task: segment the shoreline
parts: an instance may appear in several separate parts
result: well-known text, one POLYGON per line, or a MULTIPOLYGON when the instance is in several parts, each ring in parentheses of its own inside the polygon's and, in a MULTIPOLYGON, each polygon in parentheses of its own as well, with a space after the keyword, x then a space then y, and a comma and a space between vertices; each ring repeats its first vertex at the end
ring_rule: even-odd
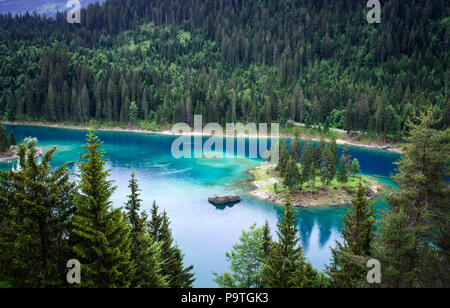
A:
MULTIPOLYGON (((207 137, 212 135, 210 134, 200 134, 195 132, 185 133, 183 134, 172 131, 173 130, 156 131, 134 128, 106 127, 102 127, 93 129, 96 131, 115 132, 122 132, 157 135, 170 136, 202 136, 207 137)), ((393 153, 401 154, 402 150, 394 145, 388 144, 381 145, 365 143, 354 142, 350 140, 342 139, 336 139, 336 144, 341 145, 345 145, 393 153)), ((2 121, 1 123, 8 125, 45 127, 61 129, 84 130, 89 130, 91 126, 69 125, 65 125, 61 123, 52 124, 37 122, 20 122, 2 121)), ((261 138, 271 138, 271 136, 245 135, 237 135, 223 134, 223 137, 227 138, 234 137, 261 138)), ((295 137, 291 135, 280 135, 280 138, 292 139, 295 137)), ((309 139, 315 142, 319 142, 321 138, 314 137, 309 139)), ((325 138, 326 143, 331 141, 329 139, 325 138)))

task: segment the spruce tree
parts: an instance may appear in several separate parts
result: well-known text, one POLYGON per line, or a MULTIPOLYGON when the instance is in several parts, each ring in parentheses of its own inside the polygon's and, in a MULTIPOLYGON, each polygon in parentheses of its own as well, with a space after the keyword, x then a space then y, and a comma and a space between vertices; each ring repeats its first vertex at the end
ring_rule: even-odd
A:
POLYGON ((10 136, 10 145, 13 146, 17 145, 17 142, 13 131, 11 131, 10 136))
POLYGON ((295 161, 292 157, 290 157, 286 165, 283 181, 284 185, 288 188, 290 192, 294 192, 296 188, 300 185, 301 185, 301 176, 297 165, 295 161))
POLYGON ((398 163, 398 172, 393 178, 398 187, 388 198, 389 204, 395 208, 403 208, 405 213, 410 219, 411 225, 418 226, 427 224, 430 215, 435 217, 448 218, 449 211, 449 207, 444 205, 448 202, 448 184, 445 180, 449 175, 450 130, 438 131, 432 128, 438 121, 435 117, 435 112, 431 109, 421 115, 413 121, 408 121, 409 132, 405 139, 403 146, 403 150, 404 154, 398 163))
POLYGON ((323 184, 328 185, 330 184, 334 177, 336 170, 334 169, 333 158, 329 147, 325 146, 323 149, 321 159, 320 173, 323 184))
POLYGON ((348 180, 348 172, 347 163, 345 158, 343 154, 341 157, 339 168, 339 171, 337 177, 338 181, 343 184, 347 182, 348 180))
POLYGON ((110 171, 105 169, 104 153, 100 149, 102 143, 92 130, 87 135, 87 144, 83 146, 87 151, 80 156, 83 161, 79 164, 80 176, 79 189, 81 194, 76 201, 76 210, 72 221, 73 227, 73 251, 80 262, 82 275, 81 286, 86 287, 129 287, 134 277, 135 266, 131 258, 130 245, 131 247, 130 230, 126 218, 120 209, 112 209, 111 196, 115 188, 109 179, 110 171))
POLYGON ((342 218, 344 226, 342 231, 343 243, 337 242, 337 247, 332 249, 332 262, 328 270, 329 275, 335 287, 345 288, 363 286, 366 280, 367 268, 365 267, 367 260, 372 254, 371 248, 375 237, 376 226, 375 225, 375 215, 373 205, 367 198, 367 191, 366 187, 359 183, 355 198, 352 201, 352 209, 347 211, 345 217, 342 218))
POLYGON ((138 108, 135 101, 131 102, 129 113, 129 121, 133 127, 136 125, 137 117, 138 119, 138 108))
POLYGON ((425 249, 429 250, 420 244, 420 240, 416 231, 411 226, 409 222, 409 218, 404 212, 402 208, 397 211, 392 211, 386 214, 381 225, 374 252, 374 258, 378 259, 382 265, 381 286, 391 288, 403 288, 424 287, 420 282, 421 278, 421 269, 425 260, 425 249))
MULTIPOLYGON (((398 163, 398 173, 393 177, 397 187, 388 197, 388 202, 392 208, 393 214, 399 216, 384 220, 385 229, 394 229, 389 224, 395 222, 400 225, 400 220, 406 216, 408 221, 408 232, 412 233, 416 238, 409 241, 416 241, 416 250, 410 259, 416 258, 422 260, 414 269, 415 274, 413 286, 446 286, 449 282, 450 273, 449 258, 450 246, 447 239, 450 234, 450 220, 448 179, 449 174, 450 128, 439 132, 433 128, 438 122, 434 110, 430 108, 426 113, 420 113, 418 117, 408 121, 409 132, 405 139, 403 150, 404 154, 398 163)), ((389 250, 395 251, 395 247, 389 246, 389 239, 385 238, 379 248, 385 250, 385 254, 389 254, 389 250)), ((404 273, 401 266, 398 270, 400 275, 406 274, 412 269, 405 269, 404 273)), ((407 256, 411 255, 405 246, 407 256)))
POLYGON ((270 229, 269 222, 266 220, 263 226, 263 246, 265 257, 268 258, 270 254, 270 251, 272 243, 273 243, 270 229))
POLYGON ((359 161, 355 158, 354 158, 351 165, 352 174, 355 175, 356 175, 356 174, 361 172, 360 167, 359 161))
POLYGON ((314 149, 313 144, 311 140, 307 140, 305 144, 301 159, 302 173, 303 182, 309 181, 310 167, 314 160, 314 149))
POLYGON ((160 235, 160 231, 162 222, 162 218, 158 211, 159 209, 156 203, 156 201, 154 201, 152 206, 151 213, 151 218, 149 222, 148 223, 149 232, 152 238, 156 240, 156 241, 160 241, 161 240, 160 235))
POLYGON ((23 288, 62 287, 67 286, 66 277, 67 270, 66 265, 67 261, 73 257, 68 241, 70 218, 73 213, 74 208, 73 204, 77 194, 75 184, 69 180, 69 170, 64 166, 54 169, 49 165, 57 148, 52 149, 45 154, 40 163, 35 160, 36 149, 32 147, 27 149, 24 145, 20 145, 18 151, 20 168, 16 171, 0 172, 0 281, 6 281, 10 286, 23 288))
POLYGON ((90 98, 89 91, 85 83, 82 88, 81 93, 79 99, 79 107, 78 105, 79 111, 79 115, 80 119, 79 120, 83 122, 87 122, 89 120, 90 112, 90 105, 91 103, 90 98))
POLYGON ((131 174, 131 178, 128 186, 130 190, 130 195, 127 196, 128 200, 125 206, 127 217, 127 219, 131 226, 131 237, 135 239, 135 234, 139 233, 144 226, 145 222, 141 216, 140 209, 142 200, 139 198, 140 194, 140 190, 136 179, 134 169, 131 174))
POLYGON ((6 129, 4 125, 0 124, 0 151, 5 151, 9 149, 10 147, 10 141, 8 137, 6 129))
POLYGON ((277 232, 279 240, 271 245, 270 253, 264 268, 263 279, 266 288, 294 288, 303 287, 305 288, 317 286, 321 280, 321 276, 308 264, 303 255, 302 249, 299 243, 298 230, 295 226, 296 219, 294 210, 290 200, 287 200, 284 206, 284 214, 280 217, 280 221, 277 226, 278 230, 277 232))
POLYGON ((333 171, 333 175, 332 178, 334 178, 337 172, 339 162, 338 151, 336 141, 335 137, 334 139, 333 137, 330 143, 330 147, 331 161, 332 165, 331 170, 333 171))
POLYGON ((289 149, 289 153, 292 158, 293 158, 295 162, 299 162, 301 158, 302 151, 302 147, 300 141, 299 135, 299 131, 297 129, 295 132, 295 137, 291 142, 289 149))
POLYGON ((310 187, 311 195, 313 194, 313 191, 315 187, 316 179, 316 171, 317 173, 316 167, 314 162, 313 162, 310 167, 308 179, 309 187, 310 187))
POLYGON ((164 263, 161 273, 164 276, 168 278, 170 288, 191 288, 194 281, 195 281, 193 272, 192 274, 193 267, 192 265, 185 268, 183 264, 183 256, 181 251, 173 242, 172 233, 170 229, 170 223, 165 211, 159 215, 157 206, 154 202, 152 210, 152 217, 149 223, 149 231, 153 239, 161 244, 161 257, 164 263))
POLYGON ((139 197, 139 187, 133 170, 129 183, 129 187, 131 192, 128 196, 128 200, 126 204, 126 214, 128 222, 131 227, 131 258, 134 262, 136 266, 135 276, 131 285, 132 287, 151 288, 163 288, 168 287, 168 278, 162 274, 162 268, 164 263, 161 254, 161 248, 162 244, 153 240, 147 229, 147 215, 145 213, 140 214, 141 200, 139 197))
POLYGON ((138 248, 134 257, 134 260, 136 264, 136 270, 132 285, 139 288, 169 288, 169 277, 163 274, 164 260, 162 256, 162 242, 155 242, 143 228, 142 232, 138 233, 136 239, 136 245, 138 248))
POLYGON ((289 154, 287 150, 287 147, 285 141, 281 140, 279 143, 279 159, 278 164, 276 168, 276 170, 280 172, 281 175, 283 175, 285 171, 287 163, 289 158, 289 154))

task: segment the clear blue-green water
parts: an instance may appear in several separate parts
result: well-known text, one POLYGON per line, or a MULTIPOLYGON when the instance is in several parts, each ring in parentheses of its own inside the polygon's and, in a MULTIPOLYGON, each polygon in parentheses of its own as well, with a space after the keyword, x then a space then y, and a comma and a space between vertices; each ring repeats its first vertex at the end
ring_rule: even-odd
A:
MULTIPOLYGON (((134 169, 142 191, 143 209, 148 211, 154 199, 161 209, 166 210, 170 218, 174 237, 179 246, 185 254, 185 265, 193 264, 196 278, 195 287, 216 287, 212 271, 220 273, 228 269, 225 254, 238 239, 243 229, 247 229, 254 223, 262 225, 267 218, 274 233, 281 211, 280 207, 254 198, 249 195, 250 187, 247 181, 249 177, 247 171, 258 164, 259 160, 242 157, 234 159, 174 159, 171 154, 171 146, 176 137, 144 134, 100 131, 96 134, 103 140, 111 176, 117 188, 113 196, 114 206, 121 207, 126 201, 130 172, 134 169), (207 202, 207 198, 215 194, 235 194, 241 194, 243 201, 231 207, 217 208, 207 202)), ((346 208, 324 208, 297 210, 298 224, 305 254, 309 261, 318 269, 323 269, 330 259, 330 250, 340 238, 341 218, 346 208)), ((57 146, 58 150, 51 165, 57 166, 67 162, 76 162, 84 144, 86 131, 28 126, 7 126, 8 131, 13 130, 18 141, 28 136, 37 137, 41 146, 57 146)), ((387 184, 393 184, 388 175, 396 170, 393 164, 400 156, 396 154, 354 147, 349 147, 349 154, 359 159, 363 173, 372 176, 387 184)), ((15 163, 0 163, 0 169, 5 170, 11 168, 15 163)), ((386 207, 382 199, 376 201, 376 207, 381 209, 386 207)), ((69 164, 70 169, 76 172, 76 164, 69 164)))

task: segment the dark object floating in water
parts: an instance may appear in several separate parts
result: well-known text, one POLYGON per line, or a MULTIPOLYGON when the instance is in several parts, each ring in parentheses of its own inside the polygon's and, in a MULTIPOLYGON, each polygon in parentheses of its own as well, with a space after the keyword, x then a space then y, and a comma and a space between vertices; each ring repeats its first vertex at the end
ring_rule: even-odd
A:
POLYGON ((241 200, 240 196, 236 195, 229 195, 227 196, 219 196, 209 197, 208 200, 211 203, 215 205, 226 205, 233 204, 233 205, 241 201, 241 200))

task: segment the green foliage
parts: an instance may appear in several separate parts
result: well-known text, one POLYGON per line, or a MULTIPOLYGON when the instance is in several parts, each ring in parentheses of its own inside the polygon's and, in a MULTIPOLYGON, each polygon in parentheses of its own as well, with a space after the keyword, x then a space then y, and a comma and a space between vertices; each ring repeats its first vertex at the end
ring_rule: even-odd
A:
POLYGON ((419 243, 420 241, 414 229, 409 225, 408 216, 400 209, 397 213, 393 211, 387 214, 384 218, 383 222, 377 242, 378 245, 375 254, 376 258, 384 265, 382 268, 382 284, 384 287, 399 288, 405 288, 420 287, 417 283, 420 279, 419 272, 420 265, 423 260, 420 254, 419 243))
POLYGON ((135 276, 131 285, 132 287, 149 288, 165 288, 169 286, 168 277, 162 274, 162 268, 164 265, 164 261, 162 258, 162 243, 156 242, 148 232, 147 217, 144 211, 141 215, 140 210, 142 200, 139 197, 139 187, 133 170, 129 183, 130 193, 125 207, 127 220, 131 227, 131 259, 135 262, 136 266, 135 276))
POLYGON ((73 31, 61 12, 55 20, 36 16, 5 16, 0 21, 0 48, 3 62, 0 71, 0 113, 11 121, 34 120, 87 122, 91 118, 117 125, 130 123, 130 104, 135 101, 138 112, 137 120, 156 120, 160 123, 191 122, 193 112, 203 115, 206 122, 224 123, 228 120, 247 122, 284 122, 291 120, 305 124, 359 131, 366 131, 396 139, 406 131, 405 121, 413 111, 431 105, 436 106, 443 120, 437 125, 445 128, 448 124, 448 101, 446 97, 447 64, 446 39, 448 25, 445 0, 408 2, 393 0, 382 7, 388 20, 376 26, 367 23, 361 13, 367 3, 342 0, 330 2, 314 1, 261 2, 256 6, 253 1, 227 2, 220 6, 216 1, 141 1, 132 6, 122 5, 124 0, 118 0, 118 5, 90 6, 81 13, 87 18, 73 31))
POLYGON ((448 215, 448 207, 443 206, 448 200, 448 183, 444 179, 449 176, 449 158, 448 154, 450 150, 450 129, 439 131, 433 128, 437 122, 434 110, 430 109, 425 113, 421 113, 414 121, 409 121, 410 131, 408 135, 405 139, 405 143, 403 147, 404 155, 397 164, 399 172, 393 178, 399 189, 394 191, 389 197, 389 203, 396 208, 402 208, 411 219, 411 223, 416 226, 427 223, 426 218, 429 211, 440 213, 444 215, 448 215))
POLYGON ((316 172, 317 172, 316 168, 314 161, 309 168, 308 183, 311 191, 311 195, 312 193, 316 183, 316 172))
POLYGON ((271 246, 273 242, 272 239, 270 227, 268 221, 266 220, 263 226, 263 246, 264 254, 266 259, 269 257, 270 253, 271 246))
POLYGON ((131 102, 129 113, 130 117, 130 121, 133 126, 136 124, 136 121, 138 117, 138 108, 136 104, 136 102, 132 101, 134 102, 131 102))
POLYGON ((79 165, 80 173, 79 189, 81 193, 76 202, 76 210, 72 220, 73 228, 73 251, 80 262, 83 275, 80 286, 87 287, 130 287, 135 273, 135 265, 131 257, 130 245, 131 247, 130 229, 124 216, 120 209, 112 209, 110 198, 115 188, 108 178, 110 174, 105 168, 104 153, 99 149, 103 143, 90 131, 86 138, 87 144, 83 146, 87 152, 79 156, 84 160, 79 165))
POLYGON ((306 261, 299 243, 298 230, 295 226, 295 213, 289 199, 284 206, 284 213, 280 218, 277 232, 279 240, 271 245, 269 256, 264 267, 264 271, 263 278, 265 287, 272 288, 306 288, 324 286, 325 280, 317 271, 313 270, 311 265, 306 261))
POLYGON ((50 165, 56 147, 47 152, 40 163, 35 162, 36 149, 32 147, 27 149, 22 144, 19 148, 19 161, 20 169, 16 171, 0 172, 0 280, 5 282, 12 287, 62 287, 67 286, 65 275, 67 271, 66 263, 72 256, 67 236, 70 232, 70 219, 74 209, 74 200, 77 195, 74 183, 70 182, 68 168, 62 166, 53 170, 50 165))
POLYGON ((355 175, 356 175, 356 174, 361 172, 360 167, 359 161, 355 158, 354 158, 351 165, 352 174, 355 175))
POLYGON ((379 253, 383 257, 392 261, 392 268, 386 273, 389 278, 386 282, 386 286, 448 286, 449 268, 449 247, 448 240, 450 219, 448 178, 449 174, 449 151, 450 129, 439 131, 433 128, 438 122, 435 111, 430 109, 425 113, 421 113, 408 123, 410 129, 403 148, 404 154, 398 163, 398 173, 393 177, 398 187, 388 197, 388 201, 392 208, 392 213, 387 215, 383 222, 384 234, 381 235, 379 253), (404 262, 409 264, 400 264, 404 262))
POLYGON ((289 153, 292 158, 293 158, 295 162, 299 162, 301 158, 302 151, 301 142, 300 144, 299 133, 297 129, 295 132, 295 137, 291 142, 289 149, 289 153))
POLYGON ((263 284, 262 278, 263 268, 266 258, 265 248, 267 235, 264 227, 257 228, 255 224, 250 227, 249 231, 242 231, 242 235, 239 240, 226 255, 227 261, 230 262, 230 269, 231 273, 226 272, 220 275, 215 274, 216 277, 214 281, 222 288, 261 288, 263 284))
POLYGON ((66 276, 67 271, 66 264, 68 260, 76 258, 81 262, 81 287, 135 287, 148 288, 191 287, 193 280, 192 267, 182 268, 182 252, 173 245, 167 215, 159 216, 155 204, 152 219, 148 222, 146 212, 140 213, 141 202, 138 184, 133 171, 129 187, 131 191, 126 204, 126 215, 119 209, 112 209, 110 198, 115 188, 109 180, 109 170, 105 170, 104 154, 100 149, 102 144, 91 130, 87 136, 86 152, 81 155, 82 161, 79 165, 79 186, 69 180, 69 171, 64 165, 53 170, 50 164, 56 147, 47 152, 38 164, 35 159, 36 150, 33 146, 19 145, 18 152, 20 158, 18 171, 0 172, 0 273, 0 281, 4 287, 67 287, 66 276))
POLYGON ((140 190, 136 179, 134 169, 131 174, 131 178, 129 182, 130 195, 127 196, 128 200, 125 206, 127 219, 131 226, 131 230, 132 238, 141 231, 145 224, 145 219, 144 221, 145 216, 141 218, 140 209, 142 200, 139 198, 140 194, 140 190))
POLYGON ((326 186, 330 185, 330 184, 333 179, 335 174, 336 174, 336 170, 333 157, 330 148, 326 145, 323 149, 321 157, 321 163, 320 168, 321 180, 326 186))
POLYGON ((11 131, 10 136, 10 145, 13 146, 17 145, 17 142, 13 131, 11 131))
POLYGON ((314 149, 313 144, 311 140, 306 140, 305 144, 301 159, 302 167, 302 174, 303 182, 308 181, 308 185, 309 184, 310 178, 310 172, 311 166, 314 161, 314 149))
POLYGON ((287 150, 287 146, 285 141, 284 140, 280 140, 279 145, 279 159, 278 164, 276 168, 277 172, 278 170, 282 176, 283 175, 286 169, 287 164, 289 159, 289 154, 287 150))
POLYGON ((6 128, 1 124, 0 125, 0 151, 5 151, 9 149, 10 147, 10 141, 7 134, 6 128))
POLYGON ((169 225, 169 220, 165 211, 161 214, 158 213, 158 207, 154 201, 151 213, 152 216, 148 225, 149 229, 149 233, 154 241, 160 243, 161 247, 161 259, 164 260, 161 273, 164 277, 167 277, 170 288, 191 288, 194 281, 194 274, 190 272, 193 270, 193 266, 183 267, 183 256, 180 250, 173 242, 172 234, 169 225))
POLYGON ((338 174, 337 173, 337 178, 340 183, 346 183, 348 180, 348 169, 347 162, 343 154, 341 157, 338 174))
POLYGON ((286 165, 284 174, 283 183, 283 184, 290 189, 288 190, 292 192, 302 184, 301 181, 301 176, 298 167, 296 163, 292 157, 290 157, 286 165))
POLYGON ((337 247, 332 250, 332 262, 328 269, 328 273, 332 280, 333 286, 341 288, 349 288, 359 286, 365 286, 367 270, 365 266, 368 259, 372 254, 371 248, 375 237, 376 226, 375 223, 375 215, 373 205, 367 198, 367 189, 360 182, 355 197, 352 201, 352 209, 346 212, 346 216, 342 218, 344 228, 341 232, 343 237, 343 243, 337 242, 337 247))

